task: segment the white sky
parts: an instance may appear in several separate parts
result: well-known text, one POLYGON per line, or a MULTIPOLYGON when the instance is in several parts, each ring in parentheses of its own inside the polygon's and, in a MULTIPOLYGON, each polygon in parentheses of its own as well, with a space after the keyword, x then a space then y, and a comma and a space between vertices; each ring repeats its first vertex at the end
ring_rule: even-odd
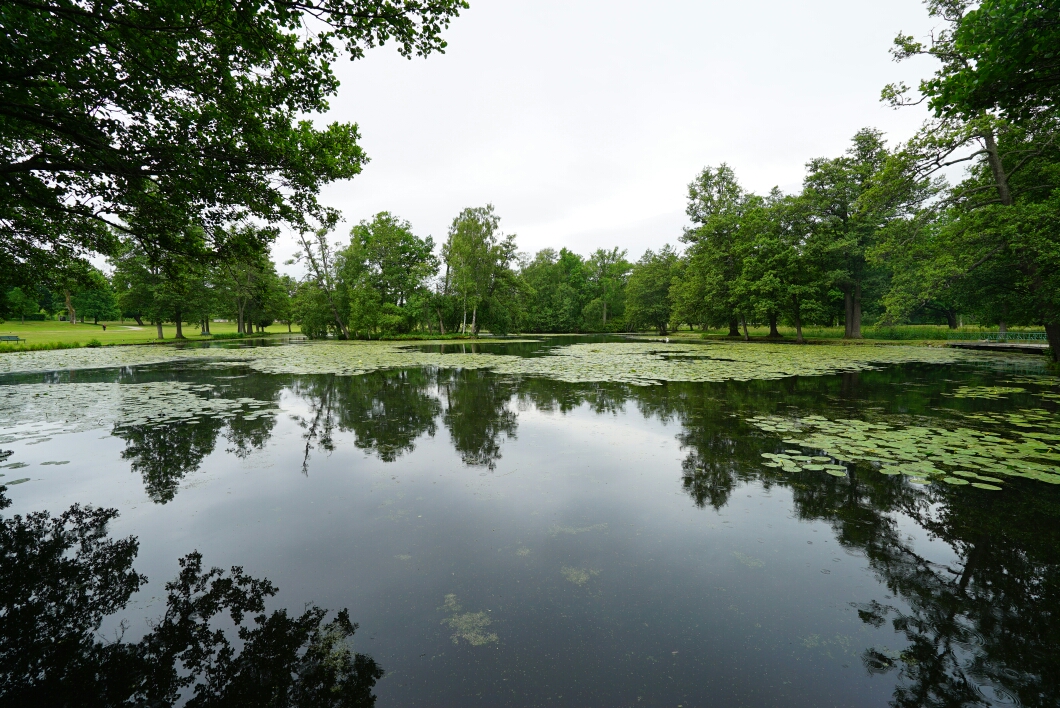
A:
MULTIPOLYGON (((410 220, 417 234, 443 240, 452 219, 462 208, 494 203, 506 233, 516 232, 520 251, 567 247, 584 255, 599 247, 621 246, 635 259, 646 249, 677 242, 684 224, 686 185, 702 167, 728 161, 746 188, 763 192, 778 184, 784 191, 797 191, 808 159, 842 154, 855 131, 868 125, 885 131, 893 141, 908 138, 927 114, 921 109, 892 110, 878 101, 881 87, 899 79, 913 85, 933 68, 922 59, 895 64, 887 52, 897 32, 925 36, 934 26, 920 0, 744 0, 740 2, 661 0, 476 0, 449 28, 447 54, 408 61, 388 47, 371 51, 365 59, 336 67, 342 85, 325 120, 358 122, 371 161, 356 179, 327 186, 322 201, 341 210, 346 220, 336 233, 345 243, 350 226, 384 209, 410 220)), ((279 262, 295 253, 294 240, 283 236, 273 251, 279 262)))

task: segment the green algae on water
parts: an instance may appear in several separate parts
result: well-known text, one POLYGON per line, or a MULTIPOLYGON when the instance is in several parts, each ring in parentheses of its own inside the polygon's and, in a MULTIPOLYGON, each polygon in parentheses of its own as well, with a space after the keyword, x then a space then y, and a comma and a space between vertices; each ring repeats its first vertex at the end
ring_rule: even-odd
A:
POLYGON ((561 573, 566 580, 578 586, 584 585, 593 577, 600 574, 599 570, 571 567, 565 566, 561 568, 561 573))
POLYGON ((448 626, 455 631, 451 636, 453 644, 459 644, 461 639, 473 646, 480 646, 498 641, 498 635, 485 630, 492 623, 486 612, 463 612, 455 594, 447 594, 444 599, 443 609, 451 614, 441 623, 448 626))
POLYGON ((766 564, 761 559, 736 551, 735 550, 732 554, 740 563, 750 568, 762 568, 766 564))

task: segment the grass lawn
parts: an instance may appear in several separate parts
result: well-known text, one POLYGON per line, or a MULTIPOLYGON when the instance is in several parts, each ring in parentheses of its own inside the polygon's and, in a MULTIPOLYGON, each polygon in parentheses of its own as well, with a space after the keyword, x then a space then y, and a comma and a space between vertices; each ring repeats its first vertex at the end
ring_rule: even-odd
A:
MULTIPOLYGON (((869 325, 862 328, 862 340, 848 340, 844 343, 863 341, 867 343, 876 342, 928 343, 942 344, 954 339, 975 339, 989 332, 997 333, 998 327, 966 326, 953 330, 945 326, 927 325, 904 325, 888 327, 876 327, 869 325)), ((844 327, 825 327, 807 326, 802 329, 806 340, 841 340, 844 335, 844 327)), ((728 339, 728 329, 710 330, 704 334, 701 330, 691 331, 684 329, 677 333, 672 333, 670 337, 704 337, 709 339, 718 338, 728 339)), ((760 326, 748 326, 748 333, 752 339, 766 339, 769 333, 768 327, 760 326)), ((794 327, 779 326, 778 329, 784 340, 792 341, 797 337, 794 327)), ((1041 327, 1019 327, 1008 329, 1012 334, 1021 331, 1041 331, 1041 327)))
MULTIPOLYGON (((84 345, 93 338, 105 345, 143 343, 156 341, 156 327, 148 323, 141 327, 137 326, 133 320, 127 320, 124 324, 117 322, 106 322, 106 332, 101 325, 85 324, 73 324, 55 321, 40 321, 21 323, 15 319, 0 323, 0 335, 14 335, 26 340, 27 345, 56 343, 68 345, 84 345)), ((234 322, 224 323, 211 323, 210 329, 213 334, 233 333, 237 330, 234 322)), ((188 341, 206 340, 210 337, 199 337, 198 325, 184 325, 183 332, 188 341)), ((175 327, 171 325, 163 325, 163 333, 165 341, 174 341, 175 327)), ((277 324, 266 329, 266 333, 287 333, 286 325, 277 324)), ((0 342, 0 348, 6 344, 0 342)))

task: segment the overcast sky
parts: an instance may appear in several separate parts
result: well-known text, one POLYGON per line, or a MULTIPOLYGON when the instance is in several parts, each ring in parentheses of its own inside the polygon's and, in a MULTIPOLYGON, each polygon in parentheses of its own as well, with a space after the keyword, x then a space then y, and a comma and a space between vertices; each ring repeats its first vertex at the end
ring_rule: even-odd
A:
MULTIPOLYGON (((900 79, 913 85, 932 68, 924 59, 896 64, 887 52, 898 31, 924 36, 934 26, 920 0, 744 0, 740 2, 657 0, 471 0, 471 7, 449 28, 447 54, 406 61, 390 47, 373 50, 362 60, 337 67, 342 86, 325 120, 358 122, 370 162, 356 179, 327 186, 322 199, 346 216, 338 232, 344 242, 352 225, 384 209, 410 220, 417 234, 443 240, 454 216, 464 207, 495 204, 504 232, 517 234, 520 251, 567 247, 580 253, 618 245, 636 259, 646 249, 677 242, 685 223, 686 185, 703 166, 729 162, 746 188, 763 193, 776 184, 786 191, 797 191, 808 159, 842 154, 855 131, 868 125, 884 130, 893 141, 910 137, 926 115, 921 109, 892 110, 878 101, 882 86, 900 79)), ((286 236, 276 244, 276 260, 290 258, 296 247, 286 236)))

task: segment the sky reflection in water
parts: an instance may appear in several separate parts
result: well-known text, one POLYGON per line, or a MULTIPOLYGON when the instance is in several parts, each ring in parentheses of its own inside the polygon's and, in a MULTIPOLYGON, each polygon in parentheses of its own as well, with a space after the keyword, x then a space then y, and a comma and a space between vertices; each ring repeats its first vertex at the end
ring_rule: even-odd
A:
MULTIPOLYGON (((6 515, 87 503, 120 510, 110 535, 140 538, 135 569, 151 578, 126 609, 104 622, 105 633, 125 617, 133 641, 165 610, 163 584, 177 575, 177 559, 197 548, 207 566, 238 566, 280 588, 267 607, 347 607, 359 628, 353 648, 371 656, 387 673, 375 688, 381 705, 1003 705, 1053 706, 1060 702, 1055 667, 1060 664, 1059 605, 1060 487, 1019 479, 1008 480, 1002 492, 909 483, 859 464, 846 479, 811 470, 791 474, 762 466, 761 454, 791 447, 747 422, 753 415, 819 415, 834 418, 950 417, 949 411, 1005 411, 1032 404, 1019 396, 986 401, 943 396, 961 386, 996 385, 1005 375, 957 367, 904 365, 874 372, 766 382, 632 386, 499 377, 486 371, 412 369, 351 377, 262 375, 242 368, 175 364, 4 379, 12 385, 49 380, 134 383, 165 381, 216 384, 213 395, 271 402, 280 415, 93 430, 1 445, 28 468, 5 470, 0 482, 30 477, 7 492, 14 502, 6 515)), ((541 352, 535 345, 511 345, 524 355, 541 352)))

